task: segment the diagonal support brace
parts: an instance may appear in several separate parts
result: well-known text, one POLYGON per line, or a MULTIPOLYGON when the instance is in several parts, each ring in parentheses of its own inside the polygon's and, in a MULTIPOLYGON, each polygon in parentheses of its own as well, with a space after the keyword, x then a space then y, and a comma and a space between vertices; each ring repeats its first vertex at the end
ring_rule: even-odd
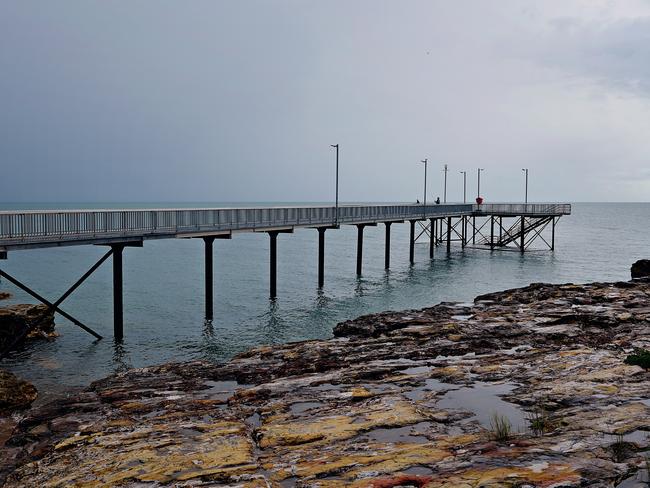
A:
POLYGON ((68 296, 95 270, 111 255, 108 252, 107 255, 103 256, 98 263, 69 289, 56 303, 52 303, 39 294, 32 290, 15 278, 4 271, 0 269, 0 276, 5 278, 19 288, 26 292, 39 301, 47 306, 51 310, 53 310, 71 322, 92 335, 98 339, 102 339, 103 337, 66 312, 59 308, 60 303, 68 296))

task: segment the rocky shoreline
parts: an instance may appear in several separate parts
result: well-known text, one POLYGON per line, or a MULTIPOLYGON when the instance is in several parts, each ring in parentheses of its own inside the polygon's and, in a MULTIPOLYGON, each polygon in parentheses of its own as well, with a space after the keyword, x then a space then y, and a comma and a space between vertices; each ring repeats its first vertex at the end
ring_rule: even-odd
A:
POLYGON ((7 486, 208 486, 257 487, 311 486, 316 487, 546 487, 644 487, 650 444, 650 373, 642 367, 625 363, 632 352, 650 348, 650 280, 640 279, 629 282, 555 285, 539 284, 477 297, 473 304, 443 303, 427 309, 364 316, 338 325, 333 339, 255 348, 222 365, 201 362, 170 364, 128 371, 93 383, 85 392, 30 410, 0 431, 0 480, 7 486))

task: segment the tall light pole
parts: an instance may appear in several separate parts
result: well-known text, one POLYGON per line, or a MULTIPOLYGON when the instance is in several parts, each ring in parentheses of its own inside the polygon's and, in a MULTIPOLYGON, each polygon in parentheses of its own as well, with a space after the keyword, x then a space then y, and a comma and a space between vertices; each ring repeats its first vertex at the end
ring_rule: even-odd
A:
POLYGON ((446 203, 447 201, 447 178, 448 168, 447 164, 444 164, 444 170, 443 168, 444 174, 444 186, 443 199, 443 203, 446 203))
POLYGON ((339 185, 339 144, 335 144, 330 146, 336 149, 336 179, 335 202, 335 223, 338 227, 338 207, 339 185))
POLYGON ((421 160, 421 163, 424 163, 424 187, 423 206, 423 214, 426 213, 426 198, 427 178, 427 166, 428 158, 423 159, 425 160, 421 160))
POLYGON ((484 168, 478 168, 477 175, 478 176, 477 181, 477 197, 480 197, 480 182, 481 172, 484 171, 484 168))
POLYGON ((528 168, 521 168, 523 169, 521 170, 525 172, 525 202, 527 205, 528 197, 528 168))
POLYGON ((467 171, 460 171, 461 174, 463 174, 463 203, 466 203, 466 181, 467 171))

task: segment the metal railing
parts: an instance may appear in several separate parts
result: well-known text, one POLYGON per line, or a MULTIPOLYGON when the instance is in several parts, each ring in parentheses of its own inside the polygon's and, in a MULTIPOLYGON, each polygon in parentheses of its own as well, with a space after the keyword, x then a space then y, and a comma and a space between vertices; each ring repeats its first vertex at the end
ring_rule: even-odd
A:
POLYGON ((531 216, 538 215, 542 216, 559 215, 567 215, 571 214, 571 204, 561 203, 531 203, 525 204, 500 203, 490 204, 473 205, 473 213, 480 214, 495 215, 493 214, 506 215, 531 216))
POLYGON ((0 247, 24 243, 83 241, 124 236, 150 238, 207 232, 238 231, 285 227, 301 227, 399 220, 496 213, 527 214, 570 213, 570 205, 560 204, 485 204, 481 205, 463 204, 424 205, 412 204, 390 205, 350 205, 338 206, 338 220, 334 206, 296 207, 260 207, 238 208, 93 210, 0 211, 0 247))

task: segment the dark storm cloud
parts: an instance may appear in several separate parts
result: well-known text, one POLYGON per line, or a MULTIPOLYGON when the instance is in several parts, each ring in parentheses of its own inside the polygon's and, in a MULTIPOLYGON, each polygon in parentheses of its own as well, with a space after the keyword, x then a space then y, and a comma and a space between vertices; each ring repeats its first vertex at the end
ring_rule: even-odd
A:
POLYGON ((449 198, 461 198, 461 170, 468 170, 472 188, 477 166, 486 167, 482 187, 489 200, 522 199, 522 166, 531 170, 531 197, 536 200, 647 200, 650 189, 647 158, 650 151, 649 54, 650 8, 647 2, 409 1, 256 2, 86 1, 32 2, 5 0, 0 6, 0 201, 262 201, 331 200, 333 193, 333 156, 329 143, 341 143, 341 197, 345 200, 414 200, 421 190, 421 158, 431 160, 431 197, 441 194, 442 164, 450 164, 449 198))

